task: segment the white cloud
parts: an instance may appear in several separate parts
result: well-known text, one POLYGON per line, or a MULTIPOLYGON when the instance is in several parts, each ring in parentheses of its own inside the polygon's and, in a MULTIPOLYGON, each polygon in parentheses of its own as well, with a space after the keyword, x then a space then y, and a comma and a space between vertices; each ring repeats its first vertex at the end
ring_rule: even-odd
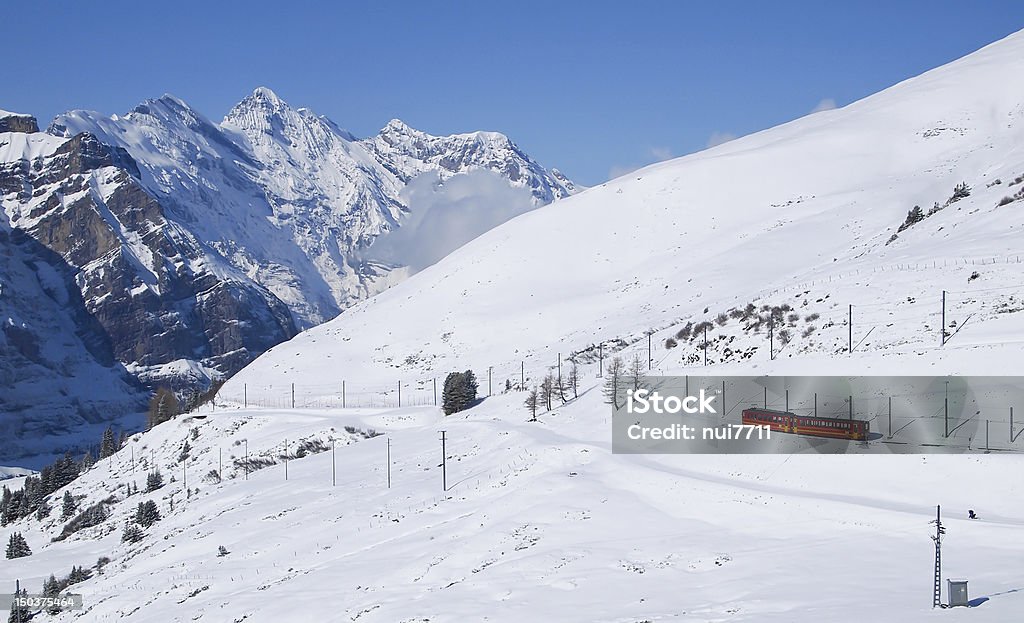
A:
POLYGON ((658 147, 656 146, 649 149, 649 154, 657 161, 662 161, 670 159, 674 156, 670 147, 658 147))
POLYGON ((820 100, 816 106, 810 111, 810 114, 816 113, 824 111, 836 109, 838 107, 834 99, 830 98, 825 98, 820 100))
POLYGON ((402 192, 402 197, 411 212, 400 227, 378 238, 366 254, 368 258, 411 267, 415 272, 427 267, 476 237, 514 217, 536 208, 529 189, 511 186, 500 174, 486 170, 476 170, 468 173, 456 175, 443 182, 433 173, 426 173, 412 180, 402 192))
POLYGON ((712 133, 707 142, 707 148, 715 147, 731 141, 737 138, 737 135, 727 132, 719 132, 717 131, 712 133))
POLYGON ((628 174, 640 168, 638 165, 614 165, 609 169, 608 179, 611 180, 628 174))

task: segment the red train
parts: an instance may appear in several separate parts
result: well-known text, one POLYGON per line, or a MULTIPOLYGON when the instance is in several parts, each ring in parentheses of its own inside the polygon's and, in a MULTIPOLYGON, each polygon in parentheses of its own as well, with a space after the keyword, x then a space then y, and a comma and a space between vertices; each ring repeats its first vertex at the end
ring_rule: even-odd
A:
POLYGON ((870 428, 868 421, 824 417, 804 416, 784 411, 755 408, 749 408, 742 411, 742 423, 746 425, 758 425, 767 426, 773 431, 813 436, 855 440, 863 441, 867 440, 870 428))

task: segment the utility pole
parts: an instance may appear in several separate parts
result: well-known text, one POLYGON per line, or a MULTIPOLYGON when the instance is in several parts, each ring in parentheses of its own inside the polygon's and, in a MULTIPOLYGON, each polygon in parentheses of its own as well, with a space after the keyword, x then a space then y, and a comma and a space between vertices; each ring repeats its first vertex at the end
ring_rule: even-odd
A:
POLYGON ((347 408, 346 391, 346 382, 344 379, 342 382, 342 394, 343 408, 347 408))
POLYGON ((399 381, 397 385, 398 406, 400 409, 401 405, 401 381, 399 381))
POLYGON ((295 407, 295 385, 293 382, 291 385, 291 408, 294 409, 295 407))
POLYGON ((888 421, 889 433, 888 438, 891 439, 892 437, 892 399, 891 395, 888 399, 888 421))
POLYGON ((387 445, 387 481, 388 489, 392 488, 391 487, 391 471, 390 448, 390 437, 386 437, 387 445))
POLYGON ((948 439, 949 435, 948 414, 948 387, 949 381, 945 381, 945 386, 944 413, 944 437, 948 439))
POLYGON ((815 392, 814 395, 814 417, 817 417, 817 402, 818 404, 817 396, 817 392, 815 392))
POLYGON ((437 406, 437 388, 436 377, 432 379, 433 392, 433 396, 434 406, 437 406))
POLYGON ((599 349, 599 377, 603 377, 603 343, 598 345, 599 349))
POLYGON ((705 368, 708 364, 707 359, 707 326, 705 325, 703 329, 703 350, 704 364, 705 368))
POLYGON ((768 407, 767 394, 767 386, 765 386, 764 389, 764 408, 766 411, 768 407))
POLYGON ((653 365, 652 350, 652 332, 648 331, 648 358, 649 370, 651 370, 653 365))
POLYGON ((770 353, 770 360, 774 360, 774 348, 773 344, 774 330, 774 313, 770 310, 769 325, 770 353))
POLYGON ((935 544, 935 561, 933 591, 933 608, 941 606, 941 541, 942 537, 945 533, 945 529, 941 522, 940 506, 937 505, 936 520, 929 522, 935 524, 936 528, 936 533, 932 538, 935 544))
POLYGON ((789 410, 789 391, 787 388, 785 391, 785 410, 788 414, 789 410))
POLYGON ((492 396, 492 376, 493 366, 488 366, 488 397, 492 396))
POLYGON ((223 465, 222 456, 223 452, 222 448, 218 448, 219 452, 218 478, 221 480, 223 479, 223 465))
POLYGON ((443 490, 445 493, 447 489, 446 478, 446 431, 442 430, 441 432, 442 454, 442 468, 443 490))
POLYGON ((852 355, 853 347, 852 339, 853 327, 852 310, 853 306, 852 304, 849 305, 848 338, 848 352, 852 355))
MULTIPOLYGON (((134 475, 135 471, 134 447, 134 445, 131 448, 131 462, 132 472, 134 475)), ((1012 437, 1012 415, 1011 417, 1011 439, 1012 437)))
POLYGON ((244 442, 245 444, 245 471, 244 469, 245 476, 245 480, 248 480, 249 469, 248 452, 248 443, 247 438, 244 442))
POLYGON ((336 471, 335 448, 335 440, 332 436, 332 486, 336 486, 336 471))
POLYGON ((188 494, 187 479, 187 473, 186 464, 187 458, 183 458, 181 462, 182 463, 183 477, 183 487, 188 494))
POLYGON ((525 362, 521 360, 521 382, 520 391, 526 391, 525 380, 525 362))
POLYGON ((852 420, 853 418, 853 399, 851 394, 849 397, 849 419, 852 420))
POLYGON ((288 479, 288 443, 286 438, 284 441, 284 462, 286 482, 288 479))
POLYGON ((243 384, 243 404, 244 408, 247 408, 247 384, 243 384))
POLYGON ((944 289, 942 292, 942 308, 941 321, 942 323, 940 336, 941 338, 941 345, 944 346, 946 339, 946 292, 944 289))

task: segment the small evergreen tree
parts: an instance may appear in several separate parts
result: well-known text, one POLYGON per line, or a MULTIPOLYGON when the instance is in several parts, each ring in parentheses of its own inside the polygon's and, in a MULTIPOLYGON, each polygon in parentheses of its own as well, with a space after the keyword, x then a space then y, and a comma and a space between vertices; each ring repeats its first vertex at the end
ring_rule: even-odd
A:
POLYGON ((126 524, 121 538, 122 542, 132 543, 136 543, 144 538, 144 534, 142 530, 138 525, 130 522, 126 524))
POLYGON ((160 514, 156 503, 152 500, 139 503, 137 509, 134 519, 135 523, 147 528, 160 519, 160 514))
POLYGON ((452 372, 446 377, 442 394, 442 405, 444 413, 448 415, 469 408, 476 401, 478 385, 474 373, 470 370, 463 372, 452 372))
POLYGON ((100 445, 99 454, 99 458, 103 459, 108 457, 115 453, 118 448, 116 446, 116 439, 112 428, 108 426, 103 433, 100 445))
POLYGON ((174 416, 178 414, 180 409, 178 401, 173 391, 165 387, 160 387, 156 391, 150 401, 149 408, 147 412, 147 430, 148 430, 170 419, 174 416))
MULTIPOLYGON (((42 596, 52 598, 57 597, 63 588, 60 581, 59 582, 52 573, 43 583, 42 590, 42 596)), ((51 606, 45 609, 47 613, 52 615, 57 614, 61 611, 58 606, 51 606)))
POLYGON ((30 556, 32 552, 29 546, 21 533, 15 532, 10 536, 6 551, 6 559, 13 559, 30 556))
POLYGON ((147 486, 146 491, 149 492, 155 491, 163 486, 163 479, 162 474, 157 468, 147 474, 147 486))
MULTIPOLYGON (((8 619, 8 623, 24 623, 28 621, 32 618, 32 614, 29 608, 25 606, 12 607, 8 619)), ((22 597, 27 597, 27 589, 21 589, 20 593, 17 594, 22 597)))

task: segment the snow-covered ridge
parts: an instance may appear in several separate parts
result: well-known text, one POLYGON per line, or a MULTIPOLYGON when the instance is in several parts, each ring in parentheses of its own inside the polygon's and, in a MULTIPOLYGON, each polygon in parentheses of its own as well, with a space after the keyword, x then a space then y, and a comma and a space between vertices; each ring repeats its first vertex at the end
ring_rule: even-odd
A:
POLYGON ((1024 85, 1004 78, 1024 70, 1024 34, 1018 33, 977 53, 844 108, 811 116, 692 155, 653 165, 519 217, 475 239, 440 262, 334 320, 271 350, 234 378, 224 390, 226 397, 291 380, 301 384, 310 399, 334 400, 338 392, 336 370, 350 370, 348 381, 385 390, 399 379, 428 379, 454 370, 494 368, 498 384, 518 380, 522 362, 537 375, 572 353, 597 358, 595 344, 606 343, 605 355, 626 346, 646 359, 647 333, 653 330, 654 362, 662 372, 681 372, 702 361, 703 336, 676 337, 690 323, 711 322, 709 361, 739 372, 802 368, 806 360, 847 372, 903 370, 907 358, 930 371, 1013 373, 1024 316, 1018 313, 1024 290, 1019 251, 1024 163, 1024 85), (785 345, 777 341, 770 356, 766 322, 756 321, 764 306, 793 308, 784 314, 785 345), (947 334, 970 318, 950 343, 940 349, 941 290, 949 291, 947 334), (927 210, 937 202, 941 209, 890 240, 916 204, 927 210), (837 360, 848 344, 847 307, 853 304, 858 353, 837 360), (971 187, 970 195, 950 203, 961 182, 971 187), (751 303, 756 314, 741 313, 751 303))
POLYGON ((146 101, 124 116, 106 116, 87 111, 72 111, 56 117, 48 131, 64 137, 86 131, 127 150, 140 165, 143 185, 171 207, 175 218, 233 264, 286 303, 300 326, 309 326, 330 318, 353 303, 386 288, 403 276, 391 266, 361 260, 366 248, 380 235, 399 227, 410 209, 401 193, 408 182, 428 171, 444 177, 481 169, 496 172, 514 186, 529 189, 536 206, 571 194, 575 187, 560 174, 546 171, 499 133, 476 133, 437 138, 403 127, 410 135, 401 141, 390 133, 390 143, 379 138, 359 140, 330 120, 304 108, 294 109, 266 87, 260 87, 234 107, 218 125, 171 95, 146 101), (422 154, 409 151, 407 144, 424 144, 422 154))

